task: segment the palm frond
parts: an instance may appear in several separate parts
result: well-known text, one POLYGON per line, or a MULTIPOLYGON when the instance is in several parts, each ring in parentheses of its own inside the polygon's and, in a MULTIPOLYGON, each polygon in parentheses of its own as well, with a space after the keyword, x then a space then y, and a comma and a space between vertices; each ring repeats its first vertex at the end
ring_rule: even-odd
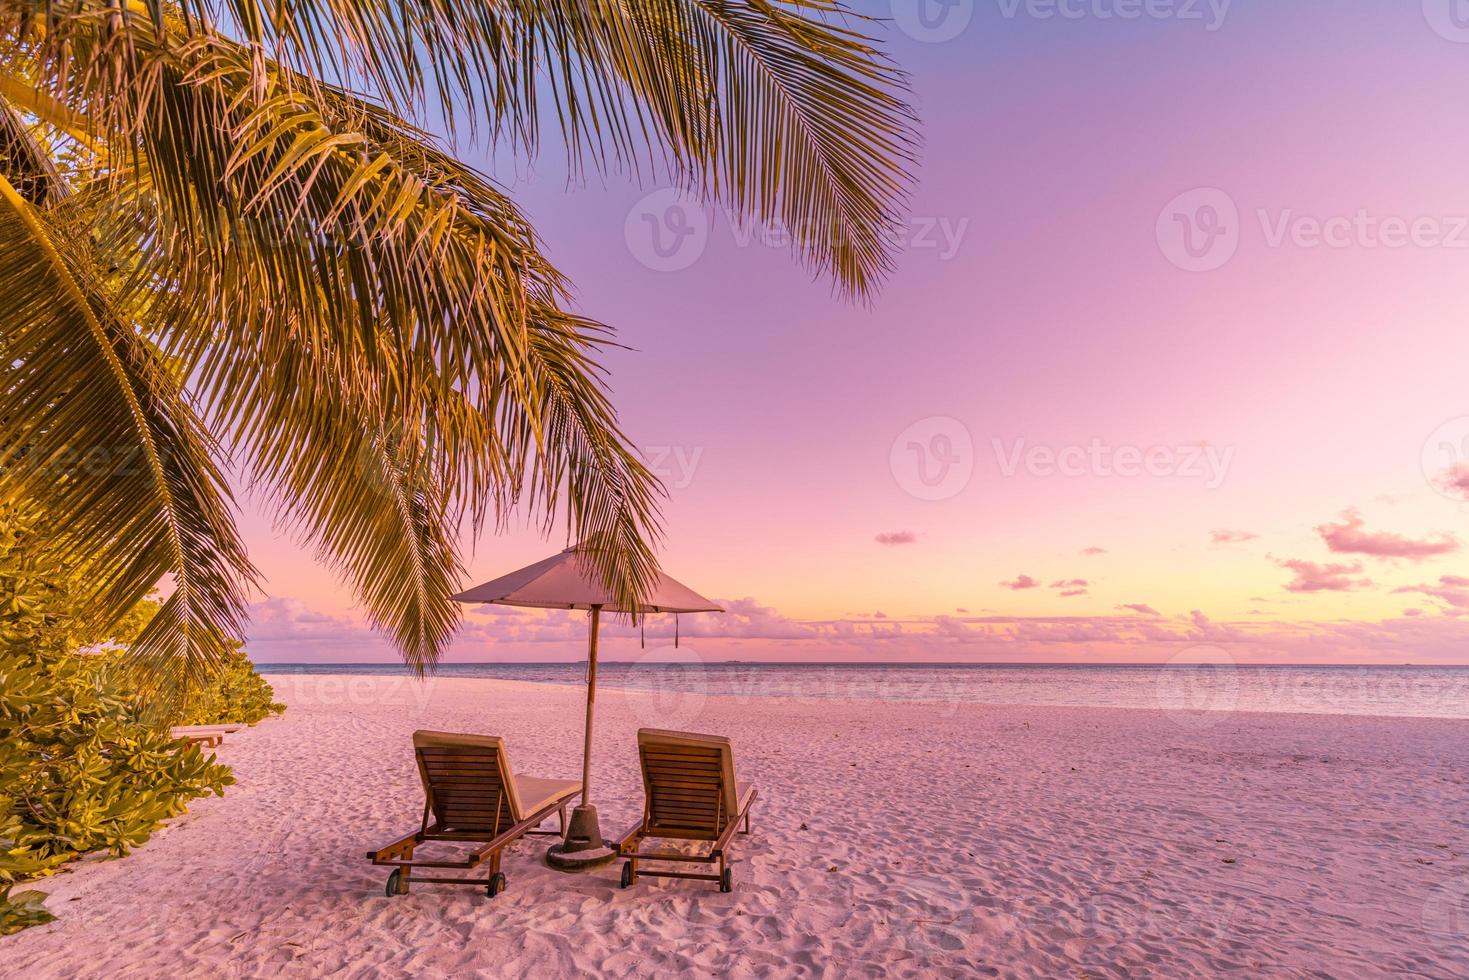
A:
POLYGON ((5 175, 20 196, 32 204, 44 207, 58 201, 66 192, 65 182, 51 155, 38 141, 34 130, 4 96, 0 93, 0 174, 5 175))
MULTIPOLYGON (((262 73, 272 57, 310 82, 361 86, 399 115, 414 116, 434 97, 442 113, 532 156, 541 149, 546 121, 555 122, 575 170, 624 168, 647 178, 661 174, 726 204, 737 221, 776 225, 789 234, 796 254, 818 275, 830 275, 843 291, 869 297, 893 262, 892 227, 902 219, 914 158, 914 114, 905 101, 906 78, 881 51, 871 20, 836 0, 646 0, 633 4, 599 0, 511 0, 470 4, 449 0, 196 0, 151 5, 152 17, 121 17, 101 0, 81 0, 82 13, 59 21, 49 36, 56 49, 102 30, 116 51, 187 22, 198 37, 231 34, 245 42, 262 73)), ((0 0, 2 6, 39 11, 41 0, 0 0)), ((119 74, 97 70, 101 82, 119 74)))
POLYGON ((0 451, 0 499, 32 499, 43 506, 59 547, 86 558, 86 574, 104 621, 116 621, 168 575, 174 591, 133 649, 160 680, 201 682, 226 651, 226 639, 240 635, 251 569, 234 528, 227 491, 211 457, 215 449, 182 395, 179 382, 94 277, 87 274, 91 257, 75 246, 76 236, 48 230, 47 218, 0 175, 0 296, 4 296, 5 328, 0 334, 0 412, 7 429, 0 451))
POLYGON ((106 199, 105 250, 131 271, 129 293, 166 296, 152 317, 167 326, 162 343, 186 365, 218 425, 243 450, 252 470, 277 490, 290 522, 348 577, 370 616, 417 666, 433 663, 458 619, 449 601, 459 564, 452 545, 459 518, 507 520, 517 509, 541 514, 548 523, 564 510, 576 536, 603 540, 596 564, 612 589, 632 604, 656 573, 657 483, 621 433, 591 353, 606 340, 605 327, 562 313, 563 280, 542 254, 529 225, 501 190, 439 151, 402 120, 323 85, 308 99, 293 77, 253 76, 246 52, 212 39, 187 48, 193 67, 184 73, 172 51, 147 52, 139 74, 156 79, 133 107, 157 114, 140 139, 139 161, 84 190, 78 206, 96 211, 106 199))

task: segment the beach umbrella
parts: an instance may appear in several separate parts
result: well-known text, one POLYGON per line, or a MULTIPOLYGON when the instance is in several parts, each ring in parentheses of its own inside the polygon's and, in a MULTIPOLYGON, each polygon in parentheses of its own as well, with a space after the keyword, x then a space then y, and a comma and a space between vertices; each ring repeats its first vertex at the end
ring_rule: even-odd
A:
POLYGON ((592 867, 612 860, 616 855, 602 843, 595 807, 590 803, 590 766, 595 695, 599 623, 601 612, 630 614, 637 617, 653 613, 723 612, 722 608, 661 572, 636 610, 619 603, 596 575, 582 547, 571 547, 561 553, 455 595, 453 599, 466 603, 485 603, 545 609, 577 609, 589 611, 589 631, 586 706, 581 804, 574 808, 564 840, 548 852, 546 861, 556 867, 569 870, 592 867))

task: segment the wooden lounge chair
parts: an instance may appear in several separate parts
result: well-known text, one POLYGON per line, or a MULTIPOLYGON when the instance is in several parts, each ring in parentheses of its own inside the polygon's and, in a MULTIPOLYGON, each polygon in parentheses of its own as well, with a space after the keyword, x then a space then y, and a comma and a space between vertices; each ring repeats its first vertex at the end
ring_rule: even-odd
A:
POLYGON ((618 841, 617 850, 628 859, 622 869, 621 886, 627 888, 641 875, 715 881, 723 892, 732 891, 732 877, 727 862, 729 844, 742 821, 744 834, 749 832, 749 811, 758 794, 752 784, 736 782, 731 743, 726 737, 641 728, 638 738, 646 802, 641 821, 618 841), (641 849, 642 840, 648 837, 708 842, 713 846, 708 852, 691 854, 641 849), (638 862, 648 860, 719 865, 717 874, 642 870, 638 862))
POLYGON ((501 738, 418 730, 412 738, 426 800, 420 829, 366 855, 373 864, 394 867, 385 887, 388 896, 408 894, 410 882, 483 886, 491 898, 505 889, 506 877, 500 870, 501 849, 528 834, 552 834, 557 832, 534 830, 553 812, 560 813, 561 833, 565 833, 567 804, 582 789, 579 781, 547 779, 514 775, 501 738), (461 859, 415 860, 414 850, 428 840, 480 844, 461 859), (490 872, 486 878, 413 876, 414 869, 475 869, 488 860, 490 872))

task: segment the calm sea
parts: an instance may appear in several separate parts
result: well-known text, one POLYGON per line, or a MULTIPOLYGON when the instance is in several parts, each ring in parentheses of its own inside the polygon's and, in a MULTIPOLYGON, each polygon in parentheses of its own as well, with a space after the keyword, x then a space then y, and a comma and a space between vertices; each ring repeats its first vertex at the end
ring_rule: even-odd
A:
MULTIPOLYGON (((695 663, 600 663, 598 690, 644 691, 674 696, 770 697, 1147 708, 1186 712, 1247 711, 1469 718, 1469 667, 1355 666, 1239 666, 1230 664, 1144 665, 761 664, 737 662, 695 663)), ((444 677, 477 677, 573 685, 585 683, 584 664, 466 663, 441 665, 437 673, 444 677)), ((263 674, 403 675, 404 667, 390 664, 258 664, 263 674)))

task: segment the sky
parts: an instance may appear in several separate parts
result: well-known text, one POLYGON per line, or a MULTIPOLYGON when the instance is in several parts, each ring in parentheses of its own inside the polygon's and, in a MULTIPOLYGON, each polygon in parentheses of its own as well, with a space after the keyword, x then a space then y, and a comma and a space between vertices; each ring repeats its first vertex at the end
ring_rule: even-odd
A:
MULTIPOLYGON (((605 359, 624 426, 666 485, 664 569, 729 608, 725 615, 681 618, 681 655, 720 660, 1159 662, 1226 656, 1242 663, 1469 663, 1469 339, 1469 126, 1450 97, 1469 85, 1469 23, 1452 17, 1454 0, 1389 5, 1371 0, 895 0, 868 4, 889 52, 910 75, 923 143, 897 266, 871 305, 846 303, 798 267, 775 229, 741 229, 654 181, 571 181, 554 149, 529 165, 460 139, 460 120, 446 121, 443 135, 515 194, 576 286, 579 309, 614 326, 628 348, 605 359)), ((348 589, 272 521, 270 500, 244 495, 243 532, 265 580, 247 643, 256 662, 394 660, 393 650, 365 627, 348 589)), ((447 661, 552 661, 584 657, 585 615, 471 608, 447 661)), ((474 541, 466 586, 547 556, 567 542, 522 527, 474 541)), ((666 656, 672 623, 649 623, 645 648, 631 629, 611 625, 604 658, 666 656)))

